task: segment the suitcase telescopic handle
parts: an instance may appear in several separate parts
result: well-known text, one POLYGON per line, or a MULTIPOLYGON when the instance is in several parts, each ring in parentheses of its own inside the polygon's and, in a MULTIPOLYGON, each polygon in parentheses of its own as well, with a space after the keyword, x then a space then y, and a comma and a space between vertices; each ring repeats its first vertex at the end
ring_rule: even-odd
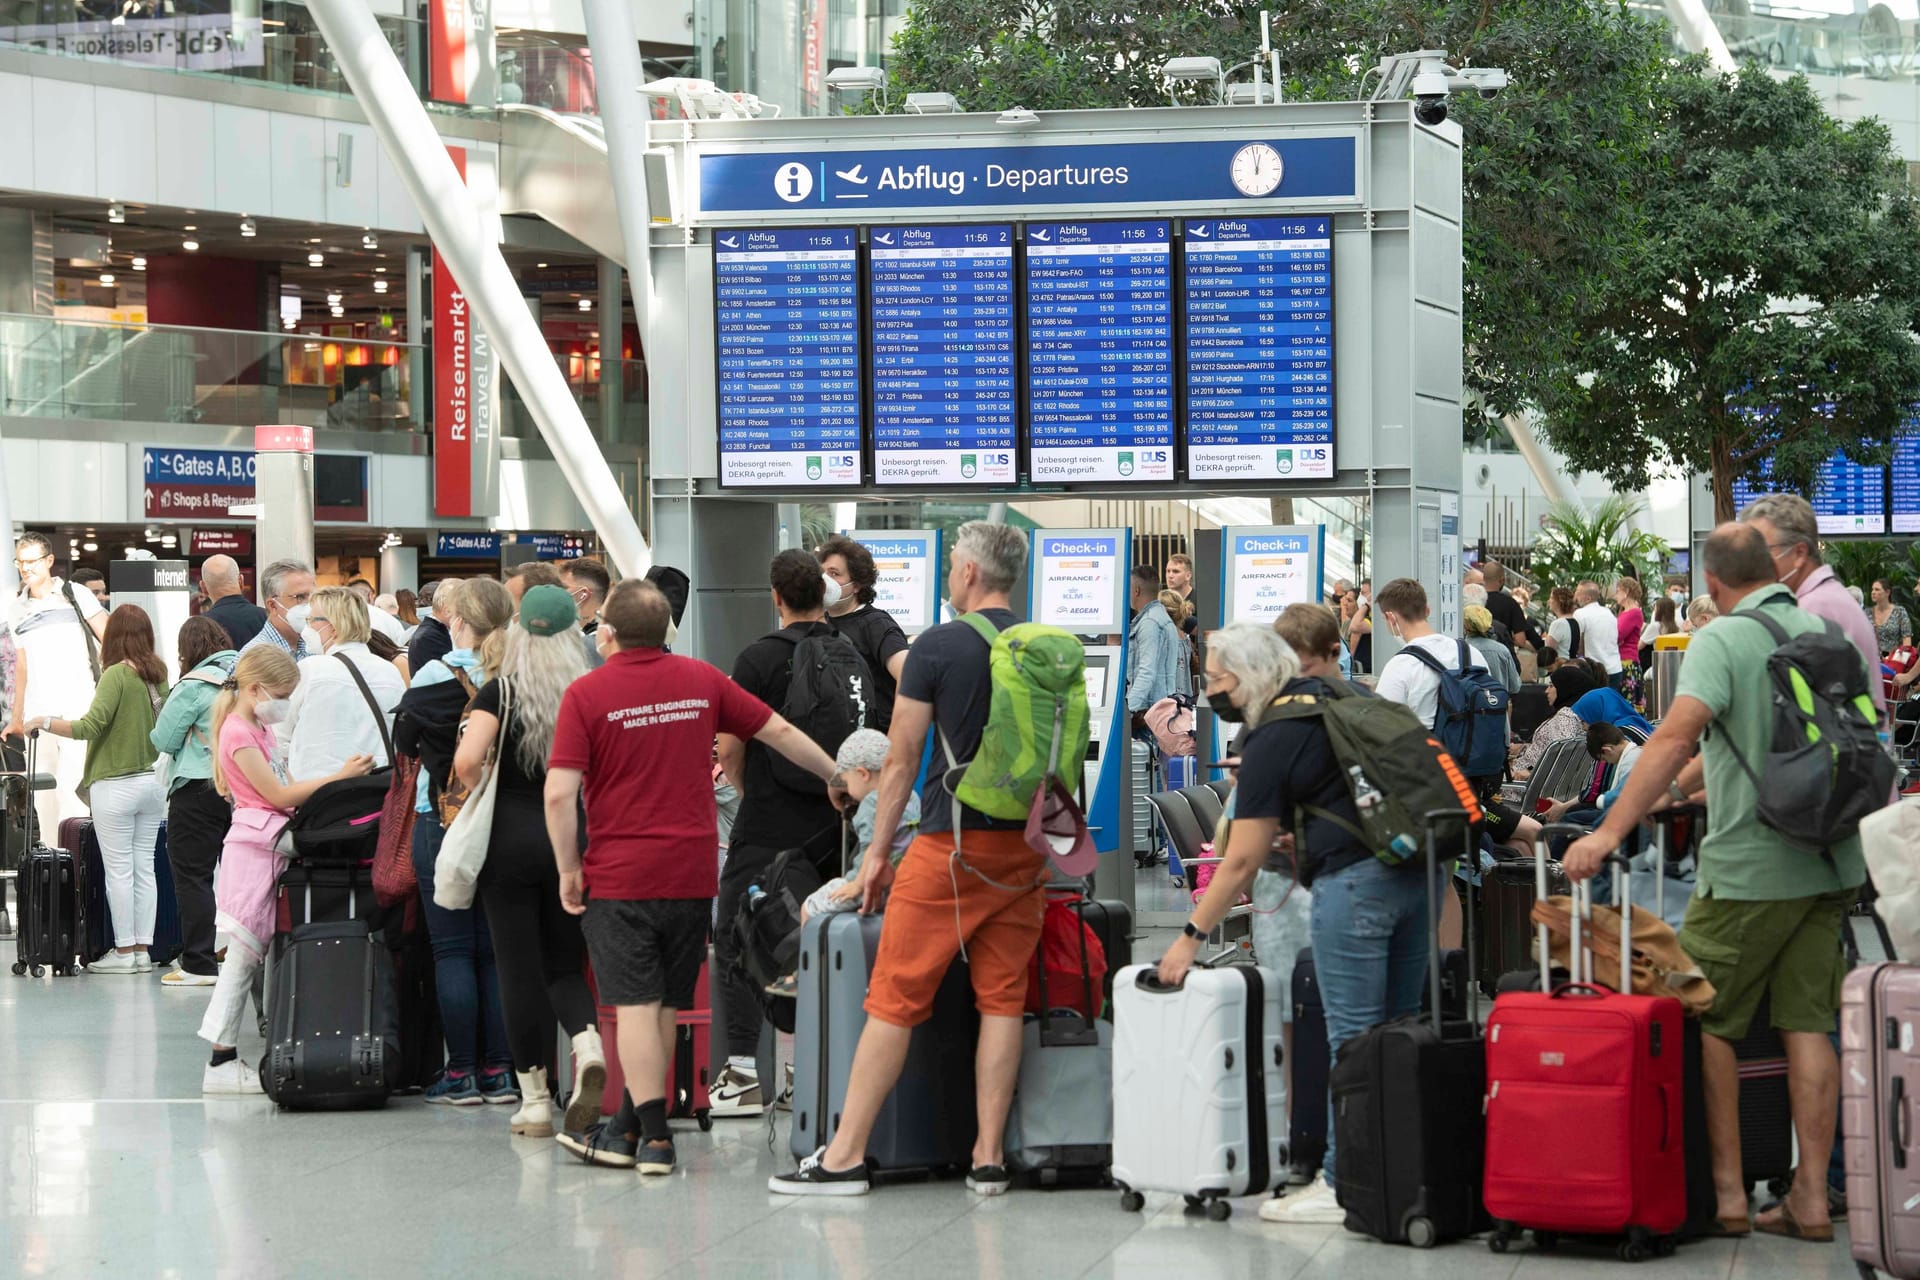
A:
MULTIPOLYGON (((1436 832, 1444 824, 1457 825, 1461 831, 1463 857, 1471 857, 1474 848, 1471 817, 1463 808, 1428 810, 1423 815, 1427 859, 1426 876, 1432 954, 1429 979, 1433 1023, 1436 1033, 1440 1032, 1443 1024, 1441 975, 1444 962, 1439 934, 1441 914, 1439 903, 1439 861, 1436 832)), ((1472 911, 1462 911, 1467 954, 1468 994, 1471 1005, 1470 1016, 1477 1022, 1478 989, 1471 976, 1476 972, 1475 940, 1472 911)))

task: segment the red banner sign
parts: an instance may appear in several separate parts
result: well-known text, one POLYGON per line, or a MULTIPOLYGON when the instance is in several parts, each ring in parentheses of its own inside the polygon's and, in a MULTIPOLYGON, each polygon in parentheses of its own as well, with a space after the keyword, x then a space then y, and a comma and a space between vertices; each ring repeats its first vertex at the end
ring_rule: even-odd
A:
POLYGON ((470 33, 470 13, 468 0, 429 0, 429 98, 433 101, 464 104, 468 102, 468 44, 470 33))
MULTIPOLYGON (((442 255, 436 252, 433 258, 432 293, 433 414, 435 495, 435 514, 442 516, 469 516, 474 514, 471 477, 473 456, 472 327, 470 308, 442 255)), ((463 181, 466 176, 465 148, 448 148, 463 181)))

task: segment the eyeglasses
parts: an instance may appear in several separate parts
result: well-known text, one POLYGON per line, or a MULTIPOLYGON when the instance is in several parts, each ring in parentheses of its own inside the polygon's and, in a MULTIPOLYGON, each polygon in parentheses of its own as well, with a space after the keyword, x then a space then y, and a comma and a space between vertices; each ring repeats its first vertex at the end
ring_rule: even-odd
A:
POLYGON ((51 561, 54 557, 49 554, 44 556, 24 559, 15 558, 14 562, 15 568, 25 568, 32 565, 51 561))
POLYGON ((1788 541, 1788 542, 1768 544, 1768 549, 1772 557, 1776 559, 1780 558, 1782 554, 1791 550, 1795 547, 1801 545, 1798 541, 1788 541))

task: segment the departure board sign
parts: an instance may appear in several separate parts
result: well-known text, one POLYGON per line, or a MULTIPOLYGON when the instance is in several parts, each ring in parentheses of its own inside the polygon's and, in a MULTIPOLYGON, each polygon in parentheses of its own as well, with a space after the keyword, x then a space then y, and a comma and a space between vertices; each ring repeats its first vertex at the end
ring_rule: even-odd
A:
POLYGON ((1170 223, 1160 220, 1028 224, 1025 274, 1028 316, 1029 473, 1034 483, 1174 480, 1174 429, 1170 223))
POLYGON ((861 379, 857 253, 853 228, 720 231, 715 234, 715 287, 720 483, 734 486, 857 485, 861 479, 861 379))
POLYGON ((869 235, 875 482, 880 485, 975 484, 1012 485, 1016 479, 1017 439, 1013 228, 1005 225, 874 228, 869 235))
POLYGON ((1891 531, 1895 533, 1920 533, 1920 424, 1909 424, 1906 429, 1896 435, 1892 471, 1891 531))
MULTIPOLYGON (((1820 534, 1883 534, 1887 532, 1886 479, 1884 467, 1859 465, 1836 453, 1821 466, 1814 493, 1806 495, 1814 510, 1820 534)), ((1733 486, 1734 507, 1737 511, 1759 497, 1777 490, 1769 483, 1771 466, 1764 463, 1760 485, 1736 479, 1733 486)))
POLYGON ((1185 269, 1187 473, 1193 479, 1328 479, 1334 475, 1332 238, 1330 217, 1201 220, 1186 223, 1184 246, 1185 269))

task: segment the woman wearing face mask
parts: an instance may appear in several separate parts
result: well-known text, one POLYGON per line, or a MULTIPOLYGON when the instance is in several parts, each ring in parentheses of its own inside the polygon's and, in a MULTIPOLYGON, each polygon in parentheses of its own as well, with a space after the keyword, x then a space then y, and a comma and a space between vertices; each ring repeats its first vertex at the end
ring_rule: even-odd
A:
POLYGON ((280 737, 288 746, 288 772, 296 782, 330 775, 352 754, 369 754, 379 767, 387 767, 391 719, 406 688, 394 666, 371 653, 367 644, 371 632, 366 605, 356 593, 340 586, 316 590, 309 605, 289 611, 290 619, 305 611, 303 634, 308 656, 299 662, 300 681, 291 696, 289 713, 280 737))
MULTIPOLYGON (((1266 863, 1277 835, 1293 833, 1298 880, 1312 889, 1311 935, 1331 1051, 1380 1022, 1418 1011, 1430 951, 1426 899, 1419 858, 1394 867, 1374 856, 1349 830, 1359 828, 1359 816, 1322 720, 1265 718, 1276 698, 1324 695, 1324 683, 1302 676, 1294 648, 1269 628, 1241 621, 1210 634, 1206 655, 1205 692, 1216 715, 1249 723, 1233 798, 1234 816, 1216 877, 1158 967, 1162 982, 1179 983, 1194 960, 1201 938, 1217 926, 1266 863), (1306 806, 1324 810, 1326 818, 1308 812, 1306 806)), ((1289 1224, 1328 1224, 1345 1220, 1333 1189, 1337 1161, 1331 1121, 1322 1177, 1304 1190, 1262 1206, 1262 1219, 1289 1224)), ((1328 1106, 1327 1098, 1292 1099, 1294 1106, 1328 1106)))
POLYGON ((283 720, 300 673, 292 658, 279 648, 262 644, 244 651, 214 703, 212 779, 218 794, 233 801, 233 814, 221 855, 221 872, 216 890, 217 928, 229 936, 229 946, 198 1034, 214 1046, 202 1080, 204 1094, 261 1094, 258 1070, 238 1059, 236 1046, 243 1019, 247 1016, 252 982, 274 931, 276 887, 286 860, 274 846, 291 813, 325 783, 368 774, 373 760, 366 754, 351 755, 332 775, 290 784, 273 765, 275 743, 271 726, 283 720))
MULTIPOLYGON (((581 964, 585 952, 580 920, 562 907, 558 871, 546 827, 544 801, 547 766, 563 693, 587 671, 574 601, 562 588, 542 585, 526 590, 515 623, 503 632, 498 676, 479 690, 454 765, 463 783, 479 785, 489 752, 498 747, 492 839, 477 887, 498 964, 507 1035, 524 1105, 510 1120, 510 1134, 546 1138, 555 1133, 545 1068, 556 1019, 572 1039, 575 1079, 564 1130, 579 1132, 598 1120, 606 1067, 594 1007, 581 964)), ((604 618, 592 638, 605 657, 618 647, 604 618)))
POLYGON ((432 896, 435 865, 445 831, 443 801, 454 776, 454 757, 464 717, 479 690, 496 673, 514 603, 505 587, 491 579, 477 577, 444 587, 446 621, 454 648, 425 665, 399 703, 394 732, 396 751, 420 760, 413 832, 413 860, 435 962, 436 993, 448 1048, 447 1070, 424 1094, 427 1103, 462 1106, 519 1101, 510 1061, 495 955, 482 905, 457 910, 441 907, 432 896))

